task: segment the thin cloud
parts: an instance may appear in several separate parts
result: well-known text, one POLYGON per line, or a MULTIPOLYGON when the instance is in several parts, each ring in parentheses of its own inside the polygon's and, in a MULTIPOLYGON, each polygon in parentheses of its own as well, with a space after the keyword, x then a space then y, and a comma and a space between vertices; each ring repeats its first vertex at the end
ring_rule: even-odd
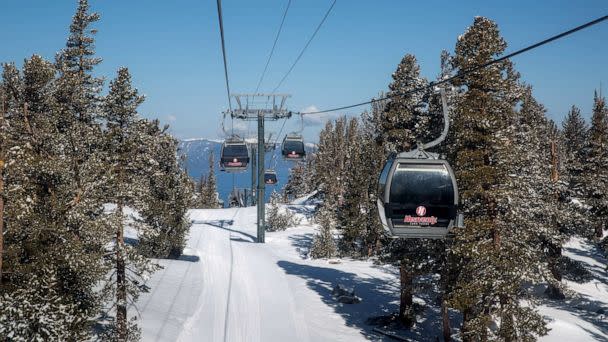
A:
POLYGON ((324 113, 320 114, 316 114, 306 115, 306 113, 315 112, 319 110, 315 105, 311 105, 299 111, 305 115, 303 115, 304 125, 307 126, 320 126, 324 125, 327 121, 337 119, 341 114, 334 112, 324 113))
POLYGON ((218 132, 218 136, 226 138, 234 134, 239 136, 245 139, 248 132, 248 125, 246 121, 240 120, 235 119, 232 123, 228 118, 225 123, 225 133, 220 129, 218 132))

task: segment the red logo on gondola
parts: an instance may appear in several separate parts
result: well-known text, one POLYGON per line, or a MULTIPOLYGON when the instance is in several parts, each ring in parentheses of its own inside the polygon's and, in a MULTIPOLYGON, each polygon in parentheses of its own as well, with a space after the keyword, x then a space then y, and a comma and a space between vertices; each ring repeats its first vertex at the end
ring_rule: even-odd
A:
POLYGON ((416 216, 406 215, 404 218, 404 223, 407 223, 413 225, 425 226, 437 224, 438 220, 436 216, 431 216, 427 217, 425 216, 427 212, 425 206, 417 206, 416 211, 417 218, 416 216))
POLYGON ((228 162, 227 165, 231 167, 239 167, 243 166, 243 163, 241 162, 236 158, 232 159, 234 160, 228 162))

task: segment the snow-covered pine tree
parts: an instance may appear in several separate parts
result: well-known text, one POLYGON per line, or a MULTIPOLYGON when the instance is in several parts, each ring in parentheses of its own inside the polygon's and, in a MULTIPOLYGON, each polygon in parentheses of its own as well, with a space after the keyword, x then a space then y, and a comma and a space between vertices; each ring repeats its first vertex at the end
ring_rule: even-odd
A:
POLYGON ((283 209, 280 204, 280 200, 281 196, 277 192, 273 192, 271 195, 270 200, 268 204, 266 220, 266 231, 282 231, 288 228, 288 227, 298 225, 300 221, 295 217, 294 213, 287 208, 283 209))
MULTIPOLYGON (((561 297, 562 289, 559 271, 560 253, 565 237, 560 230, 558 217, 563 214, 559 209, 559 191, 555 129, 555 124, 546 118, 545 109, 533 96, 531 87, 525 85, 521 100, 521 105, 508 129, 509 134, 507 147, 503 150, 507 153, 496 158, 504 159, 508 166, 508 176, 502 188, 506 197, 501 199, 504 212, 497 222, 501 236, 501 248, 510 251, 503 262, 505 267, 511 270, 510 280, 506 275, 502 281, 507 283, 520 284, 524 282, 536 284, 547 282, 549 285, 548 292, 556 298, 561 297)), ((545 334, 547 331, 541 316, 533 310, 533 302, 527 307, 515 309, 502 301, 500 305, 501 318, 505 325, 502 334, 507 337, 524 340, 534 340, 536 334, 545 334), (527 317, 526 321, 516 320, 513 310, 527 317)), ((527 293, 520 291, 524 299, 527 293)))
POLYGON ((335 224, 333 219, 334 213, 329 209, 323 206, 316 214, 315 219, 319 227, 319 232, 314 236, 310 250, 310 256, 313 258, 332 258, 335 254, 337 250, 335 240, 334 242, 333 229, 335 224))
POLYGON ((428 85, 428 81, 420 75, 420 68, 414 55, 406 54, 401 61, 392 76, 393 81, 389 86, 389 91, 386 95, 391 98, 386 104, 384 114, 381 118, 381 125, 383 134, 380 138, 387 151, 397 153, 411 150, 420 142, 428 141, 430 137, 435 136, 430 128, 430 117, 427 110, 427 92, 418 92, 404 96, 398 95, 413 89, 421 88, 428 85))
MULTIPOLYGON (((521 95, 521 88, 518 83, 519 75, 514 71, 510 61, 506 60, 468 74, 453 82, 463 91, 455 106, 454 127, 456 134, 456 158, 454 167, 458 180, 466 228, 457 232, 450 256, 458 260, 451 262, 453 272, 457 272, 456 281, 450 294, 450 303, 464 314, 461 334, 463 341, 472 341, 496 339, 512 340, 516 339, 529 340, 546 332, 545 324, 537 313, 521 304, 520 297, 523 280, 532 272, 525 267, 534 267, 535 263, 528 265, 513 265, 518 261, 525 260, 524 255, 530 251, 530 241, 525 234, 518 234, 516 222, 510 221, 508 216, 513 208, 508 203, 514 184, 508 180, 512 159, 509 155, 512 139, 512 124, 516 115, 515 107, 521 95)), ((456 71, 462 72, 487 62, 503 53, 507 44, 500 35, 496 23, 484 17, 476 17, 473 24, 457 40, 453 62, 456 71)))
POLYGON ((562 244, 575 230, 573 227, 577 226, 581 221, 586 221, 587 219, 578 205, 572 201, 569 195, 566 166, 564 164, 565 156, 564 149, 565 151, 563 134, 553 120, 548 120, 548 139, 550 143, 551 154, 551 175, 553 196, 556 206, 552 221, 559 235, 558 239, 562 241, 561 245, 554 244, 552 245, 548 244, 544 246, 544 251, 547 258, 547 265, 551 276, 546 278, 548 286, 545 292, 549 298, 560 300, 565 299, 565 286, 562 282, 563 274, 563 263, 565 258, 562 254, 562 244))
POLYGON ((316 154, 315 168, 314 172, 316 180, 318 183, 318 190, 322 192, 324 196, 324 204, 334 212, 339 205, 343 194, 344 186, 342 179, 344 172, 348 147, 347 142, 347 121, 346 117, 341 117, 332 122, 328 121, 324 129, 320 132, 319 139, 318 150, 316 154))
MULTIPOLYGON (((306 175, 307 169, 305 166, 306 164, 300 162, 291 167, 289 173, 288 180, 283 190, 284 195, 288 200, 292 200, 298 197, 302 196, 306 194, 308 189, 306 179, 306 175)), ((306 157, 309 158, 309 156, 306 157)))
POLYGON ((316 151, 316 146, 315 149, 307 154, 306 160, 304 164, 304 175, 303 180, 304 182, 301 190, 304 194, 308 194, 318 189, 318 181, 315 172, 316 169, 315 166, 317 158, 316 151))
POLYGON ((214 154, 215 153, 211 152, 209 158, 209 170, 207 180, 207 187, 206 191, 209 197, 209 202, 210 208, 218 208, 219 206, 218 198, 217 183, 214 168, 215 163, 214 158, 214 154))
POLYGON ((583 168, 585 157, 585 151, 587 144, 589 128, 579 109, 573 105, 563 121, 562 127, 564 146, 564 155, 565 159, 563 161, 566 173, 566 180, 568 183, 569 196, 583 200, 584 196, 582 186, 583 186, 581 177, 583 172, 583 168))
POLYGON ((587 235, 596 239, 602 238, 608 216, 608 109, 605 98, 599 95, 595 92, 589 136, 586 151, 586 158, 583 167, 583 179, 586 198, 586 204, 591 206, 590 213, 592 226, 587 235))
POLYGON ((359 122, 357 118, 351 118, 347 123, 346 140, 348 142, 344 147, 344 153, 346 157, 343 173, 340 184, 342 197, 336 211, 336 222, 341 234, 339 242, 339 247, 342 252, 348 255, 360 255, 362 247, 362 234, 365 228, 364 222, 368 218, 362 214, 362 203, 364 200, 363 195, 366 189, 365 179, 369 177, 361 171, 364 161, 360 156, 361 152, 362 144, 359 127, 359 122))
POLYGON ((139 250, 146 256, 160 258, 177 258, 182 254, 190 226, 186 214, 191 202, 194 187, 192 182, 180 164, 177 155, 178 141, 167 133, 168 127, 160 128, 158 120, 148 121, 143 120, 139 122, 141 142, 138 161, 142 164, 141 169, 146 170, 149 187, 138 210, 142 218, 141 222, 150 228, 140 238, 139 250))
MULTIPOLYGON (((90 337, 90 327, 99 304, 99 297, 94 287, 103 277, 105 270, 101 263, 106 235, 101 224, 92 224, 88 230, 76 229, 70 216, 75 213, 71 211, 76 205, 71 187, 73 165, 64 156, 65 137, 59 130, 58 120, 59 116, 54 98, 55 86, 53 80, 55 73, 53 66, 38 56, 34 56, 24 62, 22 75, 12 66, 5 66, 3 84, 5 95, 6 119, 11 122, 11 126, 3 126, 6 140, 10 145, 5 171, 6 191, 11 195, 6 207, 7 247, 4 256, 9 267, 8 290, 12 299, 20 302, 20 314, 30 317, 43 306, 48 304, 39 300, 51 300, 59 305, 48 306, 44 309, 51 319, 27 321, 31 324, 19 328, 30 330, 42 339, 54 339, 54 332, 61 330, 66 340, 81 340, 90 337), (16 290, 27 287, 27 291, 16 290)), ((19 331, 9 332, 15 340, 22 338, 19 331)))
POLYGON ((58 283, 56 271, 52 267, 45 266, 36 273, 29 274, 27 285, 15 289, 9 293, 0 294, 0 339, 4 341, 24 342, 35 341, 78 341, 87 340, 88 336, 85 331, 81 334, 75 334, 70 328, 74 325, 78 326, 84 324, 83 317, 77 314, 77 303, 61 301, 65 297, 60 293, 61 289, 58 283))
POLYGON ((115 297, 116 317, 111 327, 116 329, 115 336, 117 341, 136 340, 139 333, 136 326, 128 323, 127 308, 130 298, 134 303, 141 291, 140 282, 155 270, 155 266, 147 259, 139 255, 137 250, 125 244, 124 228, 127 223, 124 211, 126 207, 137 208, 148 184, 147 174, 140 169, 139 163, 133 163, 139 152, 140 145, 138 139, 138 123, 140 119, 137 110, 138 106, 144 101, 144 97, 139 95, 137 90, 132 87, 130 74, 127 68, 120 68, 116 77, 110 84, 110 90, 103 103, 102 114, 105 121, 104 143, 105 165, 112 171, 108 178, 106 200, 117 205, 109 222, 115 232, 115 242, 113 246, 113 257, 109 258, 114 266, 116 277, 109 280, 107 288, 111 290, 115 297))
POLYGON ((205 174, 201 174, 199 180, 196 184, 196 204, 195 208, 204 209, 205 207, 204 202, 205 198, 204 194, 206 190, 207 186, 207 178, 205 174))
POLYGON ((199 195, 200 199, 200 208, 218 208, 219 204, 218 200, 216 179, 214 171, 214 155, 212 151, 209 156, 208 165, 209 163, 209 169, 206 175, 201 176, 201 181, 199 185, 200 189, 199 195), (204 176, 204 182, 202 181, 204 176))
POLYGON ((318 148, 316 154, 315 173, 319 176, 317 177, 318 185, 317 189, 320 191, 325 192, 325 187, 327 186, 328 178, 327 171, 331 170, 329 164, 332 157, 332 151, 331 144, 330 140, 333 133, 334 129, 333 121, 328 120, 325 124, 324 128, 320 131, 319 135, 319 139, 318 148))
POLYGON ((368 113, 364 113, 361 120, 354 118, 349 120, 347 135, 348 136, 346 149, 347 157, 342 184, 343 190, 343 200, 337 211, 337 225, 342 233, 339 242, 341 252, 359 257, 364 256, 368 257, 378 252, 383 234, 378 218, 375 197, 377 190, 377 178, 372 176, 379 173, 383 162, 383 150, 375 141, 368 113))
POLYGON ((383 246, 383 242, 385 234, 379 218, 377 205, 378 183, 377 179, 384 165, 386 157, 385 151, 382 145, 378 144, 376 139, 377 135, 376 127, 373 122, 373 117, 381 115, 384 110, 384 103, 381 101, 373 104, 370 112, 364 112, 361 117, 362 124, 361 133, 362 144, 359 157, 361 161, 367 161, 359 165, 362 175, 367 175, 364 180, 365 184, 364 191, 362 195, 361 210, 362 214, 367 218, 364 222, 365 227, 362 235, 363 239, 363 248, 368 249, 364 251, 368 257, 379 254, 383 246))
POLYGON ((90 27, 100 18, 98 14, 91 12, 87 0, 80 0, 70 27, 70 32, 65 48, 56 55, 55 67, 57 72, 56 89, 53 94, 54 107, 57 113, 56 119, 57 136, 52 147, 56 160, 66 164, 69 174, 62 174, 61 182, 53 196, 59 207, 58 214, 62 226, 75 236, 74 245, 64 245, 64 250, 79 251, 79 254, 64 253, 59 255, 67 255, 60 265, 58 280, 65 287, 64 292, 72 294, 74 302, 78 303, 84 314, 95 315, 99 304, 97 298, 96 287, 105 275, 105 270, 100 263, 102 259, 99 254, 104 252, 104 247, 110 240, 107 221, 103 215, 103 205, 105 201, 105 187, 110 171, 105 165, 100 148, 102 137, 102 130, 98 117, 103 80, 93 75, 94 68, 102 59, 95 57, 94 35, 97 31, 90 27))

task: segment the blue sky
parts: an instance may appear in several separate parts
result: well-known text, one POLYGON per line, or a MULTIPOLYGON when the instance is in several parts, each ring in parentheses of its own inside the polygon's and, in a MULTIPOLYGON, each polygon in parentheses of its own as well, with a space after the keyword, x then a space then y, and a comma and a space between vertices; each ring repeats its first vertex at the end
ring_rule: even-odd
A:
MULTIPOLYGON (((287 105, 295 111, 311 108, 320 109, 364 101, 386 89, 392 73, 405 53, 417 55, 424 76, 434 78, 439 70, 439 54, 442 49, 453 51, 456 39, 472 22, 474 16, 481 15, 496 21, 511 51, 608 13, 607 1, 466 1, 338 0, 331 14, 297 66, 279 90, 293 95, 287 105)), ((92 9, 100 13, 102 18, 97 24, 97 54, 105 60, 96 71, 98 75, 113 78, 118 67, 129 66, 135 84, 148 98, 141 108, 142 115, 171 124, 172 132, 180 138, 206 137, 215 138, 219 134, 221 112, 227 108, 215 1, 90 0, 92 9)), ((594 90, 603 83, 603 92, 608 94, 608 21, 514 59, 515 65, 525 81, 533 85, 535 96, 547 107, 550 118, 560 121, 572 104, 577 104, 589 118, 594 90)), ((223 12, 232 92, 253 92, 262 71, 287 0, 223 0, 223 12)), ((0 15, 0 62, 14 61, 20 64, 24 58, 36 53, 50 59, 64 46, 70 21, 76 6, 76 0, 3 0, 0 15)), ((298 54, 331 3, 331 0, 293 0, 261 91, 271 91, 298 54)), ((323 118, 308 121, 305 132, 310 140, 315 140, 323 118)), ((293 130, 300 124, 291 119, 285 131, 293 130)), ((278 124, 267 124, 268 130, 278 130, 278 124)), ((349 110, 346 114, 358 114, 362 109, 349 110)))

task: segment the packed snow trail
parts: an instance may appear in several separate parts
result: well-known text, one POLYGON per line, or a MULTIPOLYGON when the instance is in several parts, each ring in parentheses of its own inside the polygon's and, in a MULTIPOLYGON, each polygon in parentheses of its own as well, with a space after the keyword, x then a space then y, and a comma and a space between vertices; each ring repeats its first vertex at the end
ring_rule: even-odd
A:
POLYGON ((209 266, 204 271, 203 289, 198 302, 198 310, 185 322, 183 331, 178 337, 178 341, 200 341, 206 337, 211 341, 263 341, 308 340, 302 333, 302 329, 295 319, 292 297, 283 274, 277 267, 272 255, 249 234, 234 230, 234 219, 227 220, 221 216, 226 210, 193 212, 191 217, 196 224, 191 229, 204 235, 205 244, 200 246, 205 252, 200 264, 209 266))
POLYGON ((276 258, 264 245, 255 243, 254 236, 247 232, 237 231, 234 223, 239 210, 220 210, 191 211, 192 226, 188 244, 183 258, 198 262, 191 262, 186 265, 179 260, 163 261, 165 268, 156 274, 150 283, 151 293, 143 295, 140 301, 145 341, 286 341, 309 341, 303 321, 297 317, 293 297, 282 269, 278 268, 276 258), (225 216, 234 211, 232 218, 225 216))

